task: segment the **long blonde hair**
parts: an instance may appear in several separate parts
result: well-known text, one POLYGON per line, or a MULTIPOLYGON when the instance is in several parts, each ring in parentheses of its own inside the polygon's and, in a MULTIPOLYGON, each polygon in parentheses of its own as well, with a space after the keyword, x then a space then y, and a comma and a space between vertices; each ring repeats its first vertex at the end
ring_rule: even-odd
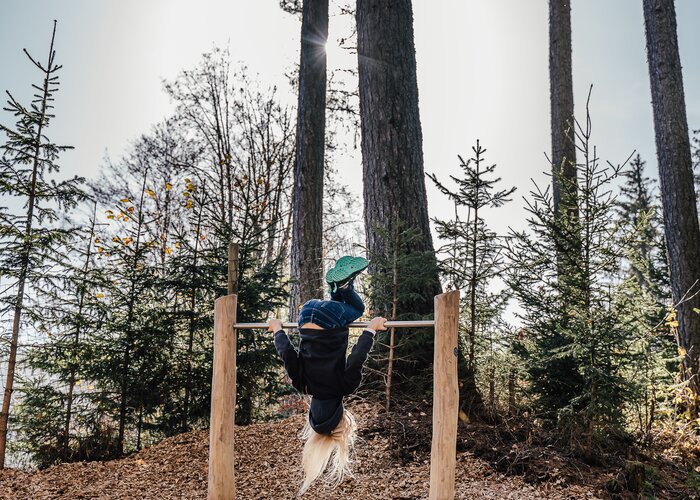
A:
POLYGON ((303 495, 314 481, 319 477, 330 462, 330 467, 326 477, 327 481, 334 486, 338 485, 345 476, 353 476, 350 467, 352 453, 356 436, 356 424, 354 416, 348 411, 344 409, 344 416, 330 435, 317 433, 311 427, 307 418, 305 426, 300 435, 301 439, 305 441, 302 456, 302 466, 304 474, 304 479, 298 495, 303 495))

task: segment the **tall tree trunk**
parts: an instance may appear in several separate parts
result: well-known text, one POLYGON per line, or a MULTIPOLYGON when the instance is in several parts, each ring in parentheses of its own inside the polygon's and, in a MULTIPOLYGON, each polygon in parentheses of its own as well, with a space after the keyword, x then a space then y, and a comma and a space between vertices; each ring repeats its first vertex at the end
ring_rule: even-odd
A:
MULTIPOLYGON (((700 233, 693 181, 693 173, 680 58, 677 39, 674 0, 643 0, 647 50, 662 201, 664 220, 664 226, 673 299, 676 304, 696 293, 700 276, 700 233)), ((692 308, 700 308, 700 294, 677 305, 679 343, 687 352, 684 362, 685 372, 690 380, 690 386, 697 395, 700 391, 700 316, 692 308)))
POLYGON ((53 49, 56 29, 55 21, 52 36, 49 53, 49 60, 45 70, 45 76, 41 95, 40 114, 39 124, 34 137, 34 148, 33 163, 30 190, 27 205, 27 216, 24 233, 24 241, 19 272, 18 289, 15 303, 12 332, 2 409, 0 413, 0 468, 4 468, 5 460, 9 413, 12 396, 18 346, 18 341, 26 282, 30 264, 30 255, 32 248, 32 238, 33 222, 36 194, 36 186, 39 169, 41 165, 41 148, 43 133, 43 126, 46 122, 47 108, 49 95, 50 77, 52 71, 54 53, 53 49))
MULTIPOLYGON (((413 26, 412 4, 410 0, 358 0, 356 11, 358 38, 358 63, 363 169, 364 217, 368 254, 390 257, 387 243, 374 228, 385 228, 392 235, 393 215, 397 215, 406 228, 416 228, 422 233, 422 241, 416 242, 412 251, 421 252, 434 250, 429 224, 422 147, 422 133, 419 113, 413 26)), ((426 284, 421 297, 410 301, 402 300, 398 306, 400 315, 407 312, 426 314, 433 311, 433 296, 442 290, 436 273, 426 284)), ((371 267, 370 272, 380 271, 371 267)))
MULTIPOLYGON (((428 252, 429 265, 434 265, 434 249, 429 225, 422 145, 422 132, 419 113, 412 8, 411 0, 357 0, 356 17, 358 44, 358 65, 363 175, 364 217, 367 249, 369 257, 382 256, 384 262, 391 261, 391 244, 389 235, 393 234, 395 225, 400 224, 402 230, 417 230, 422 237, 402 246, 402 254, 428 252)), ((422 374, 431 367, 434 336, 432 331, 405 332, 397 331, 395 337, 392 394, 414 397, 424 390, 429 390, 429 385, 421 386, 422 374), (411 342, 402 342, 403 335, 411 335, 411 342), (400 378, 411 383, 396 384, 400 378)), ((397 315, 413 314, 422 315, 433 313, 433 296, 441 292, 437 271, 412 298, 404 294, 397 303, 397 315)), ((369 272, 373 275, 390 272, 370 262, 369 272)), ((372 303, 369 310, 386 310, 388 305, 372 303)))
POLYGON ((549 61, 550 83, 551 133, 552 152, 551 157, 553 172, 553 200, 555 213, 559 215, 562 208, 568 209, 571 216, 576 217, 576 205, 577 185, 575 135, 573 120, 574 112, 572 73, 571 14, 570 0, 549 0, 549 61))
POLYGON ((323 262, 322 233, 325 132, 326 86, 326 59, 325 46, 328 36, 328 0, 303 0, 302 21, 296 147, 294 170, 293 217, 291 260, 291 270, 290 319, 295 320, 298 316, 298 307, 308 299, 323 297, 323 262))

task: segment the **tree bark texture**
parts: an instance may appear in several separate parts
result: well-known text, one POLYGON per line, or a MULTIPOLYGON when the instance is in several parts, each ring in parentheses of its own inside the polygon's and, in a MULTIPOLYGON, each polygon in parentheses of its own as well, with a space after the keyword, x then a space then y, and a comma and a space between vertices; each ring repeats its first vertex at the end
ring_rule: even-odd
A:
MULTIPOLYGON (((429 223, 422 146, 422 133, 419 115, 412 5, 410 0, 358 0, 356 11, 358 38, 358 63, 363 169, 364 216, 367 245, 370 255, 387 255, 387 243, 376 231, 376 227, 385 228, 390 235, 397 217, 407 228, 417 228, 422 234, 422 240, 410 250, 418 252, 434 251, 429 223)), ((441 288, 437 274, 426 284, 422 299, 398 305, 400 315, 409 312, 423 314, 433 312, 433 295, 440 293, 441 288)), ((378 271, 370 267, 370 272, 378 271)))
MULTIPOLYGON (((675 304, 697 292, 700 275, 700 233, 693 181, 692 163, 681 67, 677 37, 675 9, 673 0, 643 0, 647 50, 659 173, 663 210, 665 235, 673 299, 675 304)), ((700 316, 692 308, 700 308, 700 294, 677 305, 679 344, 688 351, 684 363, 693 389, 697 395, 700 388, 698 381, 700 353, 700 316)))
POLYGON ((299 72, 298 106, 295 161, 294 168, 293 223, 291 253, 291 271, 290 320, 297 320, 299 306, 310 299, 323 297, 323 265, 322 232, 325 131, 326 87, 326 57, 325 46, 328 36, 328 0, 303 0, 300 67, 299 72))
POLYGON ((551 133, 552 152, 551 157, 553 172, 553 200, 555 213, 559 215, 562 204, 575 212, 577 183, 575 137, 573 124, 574 108, 572 74, 571 11, 570 0, 549 0, 549 61, 550 83, 551 133))

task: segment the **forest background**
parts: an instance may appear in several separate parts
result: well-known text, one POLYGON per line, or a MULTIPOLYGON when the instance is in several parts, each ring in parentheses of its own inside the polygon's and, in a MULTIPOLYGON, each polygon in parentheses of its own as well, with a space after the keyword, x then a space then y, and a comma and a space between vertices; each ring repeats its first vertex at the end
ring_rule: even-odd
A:
MULTIPOLYGON (((281 10, 277 2, 198 6, 195 13, 185 3, 143 7, 128 2, 99 9, 86 3, 71 13, 49 3, 31 2, 13 8, 2 22, 32 15, 33 36, 17 31, 18 21, 2 27, 2 56, 8 67, 28 70, 4 72, 0 85, 19 101, 29 100, 32 65, 16 47, 25 46, 39 61, 46 49, 40 18, 59 18, 56 46, 61 80, 50 130, 52 142, 76 147, 59 153, 60 180, 79 174, 88 178, 99 204, 81 203, 71 220, 78 226, 70 264, 52 260, 48 269, 66 265, 60 288, 37 286, 50 306, 43 310, 40 294, 31 296, 37 307, 27 315, 33 327, 23 340, 32 370, 22 373, 23 402, 16 415, 18 453, 27 452, 42 466, 56 461, 113 456, 207 421, 207 376, 211 299, 221 292, 228 240, 241 240, 242 318, 252 320, 287 304, 281 289, 288 252, 289 180, 293 156, 295 89, 293 83, 299 43, 299 18, 281 10), (212 95, 207 84, 223 84, 230 75, 233 93, 219 87, 215 93, 232 97, 233 129, 211 125, 199 98, 212 95), (62 441, 66 394, 57 379, 69 387, 69 399, 77 399, 68 439, 62 441), (101 276, 92 265, 101 258, 117 263, 101 276), (194 43, 182 32, 198 33, 194 43), (54 291, 72 290, 70 299, 54 291)), ((488 149, 486 164, 496 163, 505 188, 519 188, 505 210, 498 201, 481 213, 496 235, 522 230, 528 213, 520 196, 530 197, 531 179, 547 187, 549 132, 546 5, 524 6, 522 2, 475 2, 422 11, 426 4, 416 3, 414 14, 425 169, 437 182, 427 182, 430 216, 444 217, 456 210, 439 183, 461 171, 457 156, 482 158, 475 140, 488 149)), ((616 4, 612 14, 600 19, 603 2, 587 2, 572 13, 576 115, 585 120, 586 110, 593 116, 592 140, 603 159, 622 164, 635 150, 652 167, 655 156, 641 8, 616 4), (588 111, 583 107, 591 83, 594 87, 588 111)), ((327 47, 330 81, 325 219, 327 260, 362 243, 359 139, 353 78, 356 55, 334 43, 341 37, 351 49, 352 17, 336 6, 331 17, 331 36, 327 47)), ((526 375, 515 372, 520 308, 502 308, 483 314, 477 356, 485 363, 478 382, 492 410, 498 405, 511 412, 511 394, 527 399, 525 386, 512 390, 510 381, 526 375)), ((245 333, 241 340, 242 367, 239 382, 240 424, 279 414, 269 405, 286 390, 271 361, 271 346, 245 333)), ((683 23, 697 15, 697 4, 678 1, 677 16, 690 129, 700 122, 697 90, 700 70, 683 48, 696 46, 696 31, 683 23)), ((449 265, 454 246, 443 251, 443 280, 457 286, 459 277, 449 265)), ((588 388, 568 401, 552 403, 549 408, 579 410, 578 403, 592 397, 588 388)), ((606 422, 594 430, 605 433, 608 418, 622 418, 609 408, 586 408, 606 422)), ((515 270, 528 264, 515 243, 507 253, 515 270)), ((433 239, 450 243, 442 225, 434 220, 433 239)), ((614 376, 630 377, 629 367, 643 365, 631 358, 614 376)), ((649 404, 646 388, 628 400, 649 404)), ((653 360, 654 369, 674 361, 663 348, 667 359, 653 360)), ((647 413, 637 431, 649 434, 647 413)), ((498 274, 499 258, 489 257, 495 265, 486 275, 498 274)), ((527 277, 511 276, 516 291, 527 277)), ((77 192, 66 192, 64 202, 81 198, 77 192)), ((647 167, 645 174, 654 178, 656 169, 647 167)), ((659 379, 645 371, 652 386, 659 379)), ((8 113, 1 123, 12 126, 8 113)))

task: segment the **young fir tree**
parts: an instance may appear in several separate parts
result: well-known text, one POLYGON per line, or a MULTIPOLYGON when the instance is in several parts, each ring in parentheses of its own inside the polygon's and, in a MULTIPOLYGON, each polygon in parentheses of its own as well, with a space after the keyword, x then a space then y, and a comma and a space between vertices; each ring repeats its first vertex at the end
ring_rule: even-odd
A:
POLYGON ((82 230, 61 250, 72 258, 59 287, 46 289, 43 297, 42 318, 36 322, 37 328, 47 336, 29 349, 25 358, 30 375, 25 375, 17 412, 19 437, 22 447, 39 467, 45 467, 56 463, 106 457, 112 455, 114 443, 98 424, 105 415, 101 410, 100 401, 105 395, 85 378, 84 366, 90 362, 92 351, 88 340, 102 329, 107 313, 101 290, 105 288, 105 274, 94 262, 102 243, 95 233, 95 204, 88 226, 82 230))
POLYGON ((93 361, 86 367, 89 377, 101 387, 110 390, 116 397, 111 401, 117 428, 117 454, 122 454, 128 445, 138 449, 142 443, 142 433, 148 425, 148 418, 157 411, 163 395, 163 382, 169 369, 173 323, 168 307, 168 291, 164 289, 156 257, 160 247, 167 243, 149 238, 150 229, 158 215, 154 213, 149 202, 149 177, 144 173, 138 190, 125 192, 112 209, 107 209, 107 219, 114 221, 111 236, 100 236, 102 241, 103 264, 110 274, 111 281, 103 292, 110 311, 109 318, 99 335, 91 339, 94 351, 93 361), (135 439, 127 439, 135 434, 135 439))
POLYGON ((636 359, 632 366, 630 379, 634 381, 634 391, 631 403, 632 410, 636 414, 635 423, 643 438, 648 442, 656 413, 657 402, 662 397, 660 387, 673 381, 665 365, 666 360, 675 358, 675 343, 673 337, 666 334, 667 330, 663 325, 668 306, 672 303, 662 224, 661 209, 654 196, 652 180, 644 175, 645 163, 638 154, 623 173, 626 182, 621 186, 618 201, 618 216, 626 231, 632 230, 635 234, 623 257, 621 273, 622 283, 627 295, 638 297, 638 301, 627 314, 628 327, 637 332, 638 341, 633 347, 632 351, 636 359))
MULTIPOLYGON (((375 238, 382 239, 386 252, 370 254, 369 258, 377 268, 384 272, 369 275, 368 292, 369 303, 375 304, 376 310, 366 312, 372 315, 380 315, 392 320, 417 320, 425 318, 411 310, 402 310, 401 305, 416 300, 420 297, 426 281, 431 279, 437 268, 434 255, 431 251, 415 252, 415 242, 423 237, 421 232, 409 226, 395 215, 391 230, 375 228, 375 238)), ((389 410, 392 397, 396 394, 412 397, 424 394, 431 389, 430 377, 418 376, 409 369, 412 365, 430 364, 432 357, 432 351, 426 343, 427 334, 418 335, 415 328, 410 331, 392 328, 385 332, 378 332, 377 345, 372 356, 372 375, 382 374, 382 383, 385 394, 385 408, 389 410)), ((380 381, 371 375, 368 379, 368 386, 376 386, 380 381)))
MULTIPOLYGON (((628 274, 638 282, 640 287, 648 290, 661 306, 668 305, 670 298, 670 287, 663 232, 663 221, 661 215, 661 209, 654 196, 653 189, 654 181, 644 175, 645 163, 638 154, 622 173, 625 181, 621 187, 618 199, 618 213, 621 221, 625 221, 636 229, 637 238, 633 241, 627 258, 628 274)), ((663 318, 663 312, 650 319, 652 324, 657 325, 663 318)))
POLYGON ((571 444, 580 443, 585 454, 593 453, 596 437, 613 435, 623 431, 625 405, 630 401, 631 381, 626 377, 633 362, 632 346, 640 337, 640 329, 629 324, 628 311, 640 309, 640 298, 613 280, 619 268, 620 261, 634 234, 621 234, 615 215, 616 200, 612 193, 612 184, 620 175, 622 166, 601 166, 595 150, 589 150, 590 122, 588 117, 586 130, 578 127, 578 150, 584 160, 578 167, 577 217, 556 217, 549 190, 543 191, 536 185, 526 202, 529 232, 511 230, 507 252, 510 262, 506 270, 509 283, 524 309, 520 316, 526 333, 519 347, 519 353, 528 365, 530 387, 538 414, 557 422, 571 444), (556 276, 562 257, 572 261, 563 262, 571 272, 556 276), (572 248, 581 248, 581 253, 561 252, 572 248))
POLYGON ((2 295, 2 313, 12 314, 12 331, 8 355, 5 386, 2 408, 0 412, 0 467, 4 467, 8 427, 18 352, 20 332, 25 324, 22 318, 30 312, 30 300, 53 279, 55 262, 63 256, 57 249, 73 230, 59 227, 58 223, 62 215, 74 207, 84 196, 81 186, 83 179, 75 177, 60 182, 50 178, 60 170, 57 162, 61 152, 71 147, 53 144, 45 134, 53 115, 55 95, 59 85, 57 73, 62 66, 56 64, 54 46, 56 26, 55 21, 47 62, 39 63, 25 50, 26 55, 42 74, 42 84, 32 86, 36 91, 30 105, 26 106, 17 101, 9 91, 5 110, 13 114, 17 121, 14 127, 0 125, 7 138, 1 146, 2 154, 0 161, 0 195, 21 209, 7 210, 0 218, 0 275, 11 284, 2 295))
POLYGON ((428 174, 438 188, 454 202, 456 218, 449 220, 434 218, 438 235, 445 242, 438 252, 446 256, 440 261, 441 271, 451 287, 464 290, 461 309, 466 322, 460 330, 466 331, 465 351, 469 354, 461 367, 463 384, 460 397, 465 410, 475 416, 484 415, 484 404, 476 386, 477 358, 477 345, 480 336, 490 329, 507 299, 505 291, 493 293, 488 290, 491 280, 503 271, 503 263, 501 238, 487 227, 483 211, 500 207, 510 200, 515 188, 498 190, 497 185, 501 179, 493 177, 497 165, 484 165, 485 150, 478 141, 472 148, 474 156, 466 161, 459 155, 462 177, 450 176, 456 186, 455 190, 447 187, 433 174, 428 174), (459 215, 459 208, 468 210, 466 220, 459 215))

